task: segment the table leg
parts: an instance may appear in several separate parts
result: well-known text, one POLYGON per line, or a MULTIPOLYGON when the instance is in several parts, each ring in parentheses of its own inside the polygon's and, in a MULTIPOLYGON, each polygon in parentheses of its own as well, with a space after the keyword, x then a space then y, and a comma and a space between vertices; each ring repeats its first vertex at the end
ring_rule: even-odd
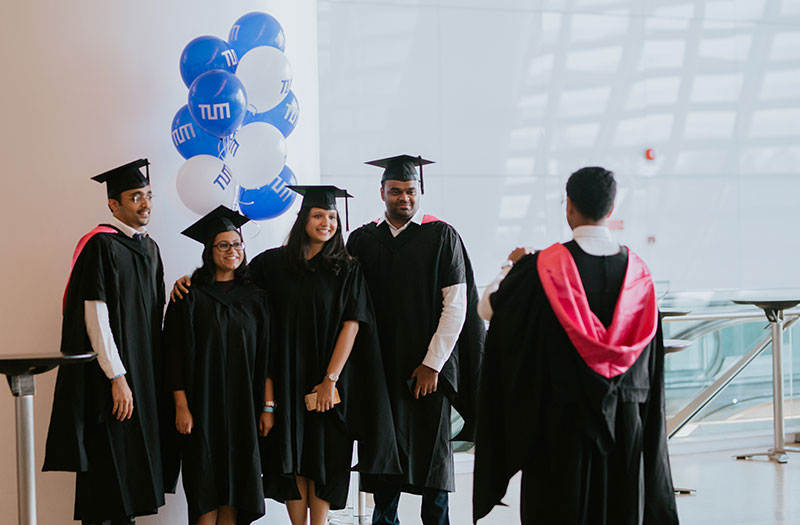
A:
POLYGON ((33 403, 35 391, 34 377, 28 373, 8 378, 15 401, 16 433, 17 463, 18 511, 18 524, 23 525, 35 525, 37 521, 36 511, 35 467, 34 462, 35 453, 34 444, 34 412, 33 403))
POLYGON ((783 315, 777 315, 771 323, 772 327, 772 350, 773 372, 773 402, 774 444, 771 457, 779 463, 784 463, 788 461, 785 449, 784 407, 783 380, 784 382, 782 357, 783 339, 783 315))

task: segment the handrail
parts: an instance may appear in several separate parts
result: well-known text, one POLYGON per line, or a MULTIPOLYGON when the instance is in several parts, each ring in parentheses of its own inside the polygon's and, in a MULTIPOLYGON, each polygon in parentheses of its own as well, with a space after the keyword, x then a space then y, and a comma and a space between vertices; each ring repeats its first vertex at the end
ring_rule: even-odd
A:
MULTIPOLYGON (((766 319, 764 312, 732 312, 730 313, 708 314, 690 315, 669 317, 665 317, 661 322, 696 321, 705 321, 743 319, 766 319)), ((800 309, 793 309, 784 311, 784 318, 789 317, 796 317, 800 316, 800 309)))
MULTIPOLYGON (((722 375, 685 406, 667 422, 667 434, 669 440, 701 410, 706 406, 746 367, 772 343, 771 334, 767 333, 753 345, 752 349, 745 354, 722 375)), ((800 319, 800 312, 794 311, 792 317, 784 323, 784 330, 789 328, 800 319)))
POLYGON ((676 339, 684 339, 693 341, 701 338, 707 335, 716 333, 726 328, 753 322, 753 319, 728 319, 726 320, 719 320, 703 322, 686 327, 681 331, 669 337, 676 339))

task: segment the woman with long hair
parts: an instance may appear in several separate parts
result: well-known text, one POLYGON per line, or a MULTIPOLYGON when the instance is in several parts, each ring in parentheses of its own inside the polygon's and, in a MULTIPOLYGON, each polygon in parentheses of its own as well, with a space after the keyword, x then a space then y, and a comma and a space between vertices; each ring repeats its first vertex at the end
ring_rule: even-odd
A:
POLYGON ((192 275, 192 293, 168 307, 164 327, 164 337, 167 365, 167 385, 174 398, 176 439, 172 439, 173 449, 165 454, 165 468, 173 486, 182 463, 183 480, 191 523, 201 525, 233 525, 252 522, 265 514, 258 435, 266 436, 274 424, 274 402, 272 381, 268 376, 269 312, 266 294, 250 283, 242 236, 237 229, 249 219, 220 205, 182 233, 203 244, 202 265, 192 275))
POLYGON ((398 474, 399 466, 390 408, 371 303, 360 266, 346 251, 335 198, 349 196, 346 191, 330 186, 292 186, 293 190, 304 195, 303 203, 285 245, 265 252, 254 259, 250 267, 254 280, 266 289, 271 298, 273 337, 271 364, 277 405, 275 426, 264 447, 264 483, 266 496, 285 502, 292 525, 305 524, 310 510, 311 525, 324 525, 330 508, 337 509, 345 507, 349 484, 354 439, 359 441, 358 470, 365 474, 398 474))

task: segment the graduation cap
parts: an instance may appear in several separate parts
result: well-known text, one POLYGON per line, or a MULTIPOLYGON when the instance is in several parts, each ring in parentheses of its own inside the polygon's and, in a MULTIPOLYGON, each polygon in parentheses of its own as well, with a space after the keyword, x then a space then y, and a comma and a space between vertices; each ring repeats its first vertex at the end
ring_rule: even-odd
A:
POLYGON ((126 164, 92 177, 92 179, 100 183, 106 183, 107 189, 107 194, 109 198, 114 198, 120 195, 124 191, 141 188, 150 185, 149 170, 149 162, 145 157, 126 164), (145 165, 147 174, 143 175, 140 170, 140 168, 145 165))
POLYGON ((349 230, 349 218, 348 199, 353 197, 345 189, 341 189, 335 186, 325 185, 287 185, 287 187, 300 194, 303 195, 303 199, 301 209, 309 209, 314 207, 329 210, 336 210, 336 198, 344 198, 346 211, 346 229, 349 230))
POLYGON ((435 163, 420 156, 411 156, 406 154, 366 162, 366 164, 384 168, 381 183, 390 180, 406 181, 419 179, 420 183, 420 191, 424 195, 423 165, 435 163), (418 178, 415 166, 419 167, 419 176, 418 178))
POLYGON ((238 230, 243 224, 247 223, 250 219, 243 215, 228 208, 223 205, 221 205, 204 216, 183 231, 182 234, 205 245, 213 241, 217 234, 224 232, 238 230))

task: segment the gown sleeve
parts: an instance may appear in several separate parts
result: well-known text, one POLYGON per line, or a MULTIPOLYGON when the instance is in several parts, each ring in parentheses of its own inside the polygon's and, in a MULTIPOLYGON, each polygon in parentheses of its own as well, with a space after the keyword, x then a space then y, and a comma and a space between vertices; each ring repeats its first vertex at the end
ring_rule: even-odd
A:
POLYGON ((195 298, 191 294, 176 302, 170 302, 166 312, 163 331, 162 344, 162 349, 165 355, 164 385, 161 435, 162 445, 163 472, 165 488, 168 492, 174 492, 181 466, 181 456, 180 437, 175 427, 175 407, 172 392, 179 390, 186 390, 186 379, 187 353, 194 345, 189 309, 190 301, 195 298))
POLYGON ((475 521, 485 516, 505 495, 509 480, 526 462, 526 455, 530 454, 529 431, 541 420, 538 412, 542 370, 536 368, 538 361, 533 342, 532 317, 539 290, 535 255, 527 255, 517 262, 490 298, 494 313, 487 335, 479 390, 476 437, 476 454, 474 472, 473 511, 475 521))
MULTIPOLYGON (((84 437, 85 426, 105 404, 110 405, 110 399, 93 397, 89 379, 102 373, 97 363, 90 363, 59 367, 57 377, 50 421, 47 436, 44 471, 60 471, 83 472, 88 469, 88 459, 84 437)), ((107 286, 112 287, 117 274, 114 257, 103 239, 103 235, 95 235, 86 244, 77 259, 70 273, 65 296, 60 349, 63 354, 75 354, 93 352, 86 330, 85 315, 85 301, 107 301, 107 286)))
POLYGON ((188 295, 182 299, 169 304, 165 317, 163 335, 163 347, 165 355, 165 390, 170 393, 180 390, 186 390, 186 368, 189 360, 188 355, 195 344, 192 326, 192 317, 190 313, 190 300, 188 295))
POLYGON ((649 398, 645 406, 644 419, 644 442, 643 446, 644 466, 644 524, 651 525, 667 523, 678 523, 678 519, 667 446, 664 380, 664 358, 663 337, 660 320, 651 359, 650 374, 651 381, 649 398))
POLYGON ((255 366, 255 375, 253 383, 254 387, 254 406, 256 409, 256 419, 260 417, 263 404, 266 381, 267 377, 273 377, 273 372, 270 365, 270 357, 271 353, 270 342, 271 333, 270 326, 269 301, 266 293, 259 291, 261 298, 258 306, 259 308, 257 321, 258 325, 257 332, 257 342, 255 366))
POLYGON ((355 321, 369 323, 373 322, 372 315, 372 307, 366 284, 360 265, 355 261, 351 261, 349 267, 343 297, 343 321, 355 321))
POLYGON ((108 302, 107 291, 106 287, 110 284, 113 286, 117 266, 112 250, 103 249, 105 242, 102 235, 96 235, 87 242, 80 255, 81 264, 76 264, 70 277, 69 285, 76 294, 75 298, 85 301, 91 301, 95 300, 108 302))
POLYGON ((359 320, 359 330, 347 364, 338 382, 342 398, 341 415, 351 437, 358 441, 358 463, 357 470, 363 474, 400 474, 400 467, 391 408, 380 351, 380 346, 370 296, 360 266, 356 261, 352 261, 348 268, 347 284, 344 291, 345 307, 342 320, 359 320))
POLYGON ((461 241, 457 233, 451 227, 447 227, 442 238, 442 249, 438 264, 438 273, 440 288, 444 289, 450 286, 467 282, 466 281, 465 259, 461 241))

